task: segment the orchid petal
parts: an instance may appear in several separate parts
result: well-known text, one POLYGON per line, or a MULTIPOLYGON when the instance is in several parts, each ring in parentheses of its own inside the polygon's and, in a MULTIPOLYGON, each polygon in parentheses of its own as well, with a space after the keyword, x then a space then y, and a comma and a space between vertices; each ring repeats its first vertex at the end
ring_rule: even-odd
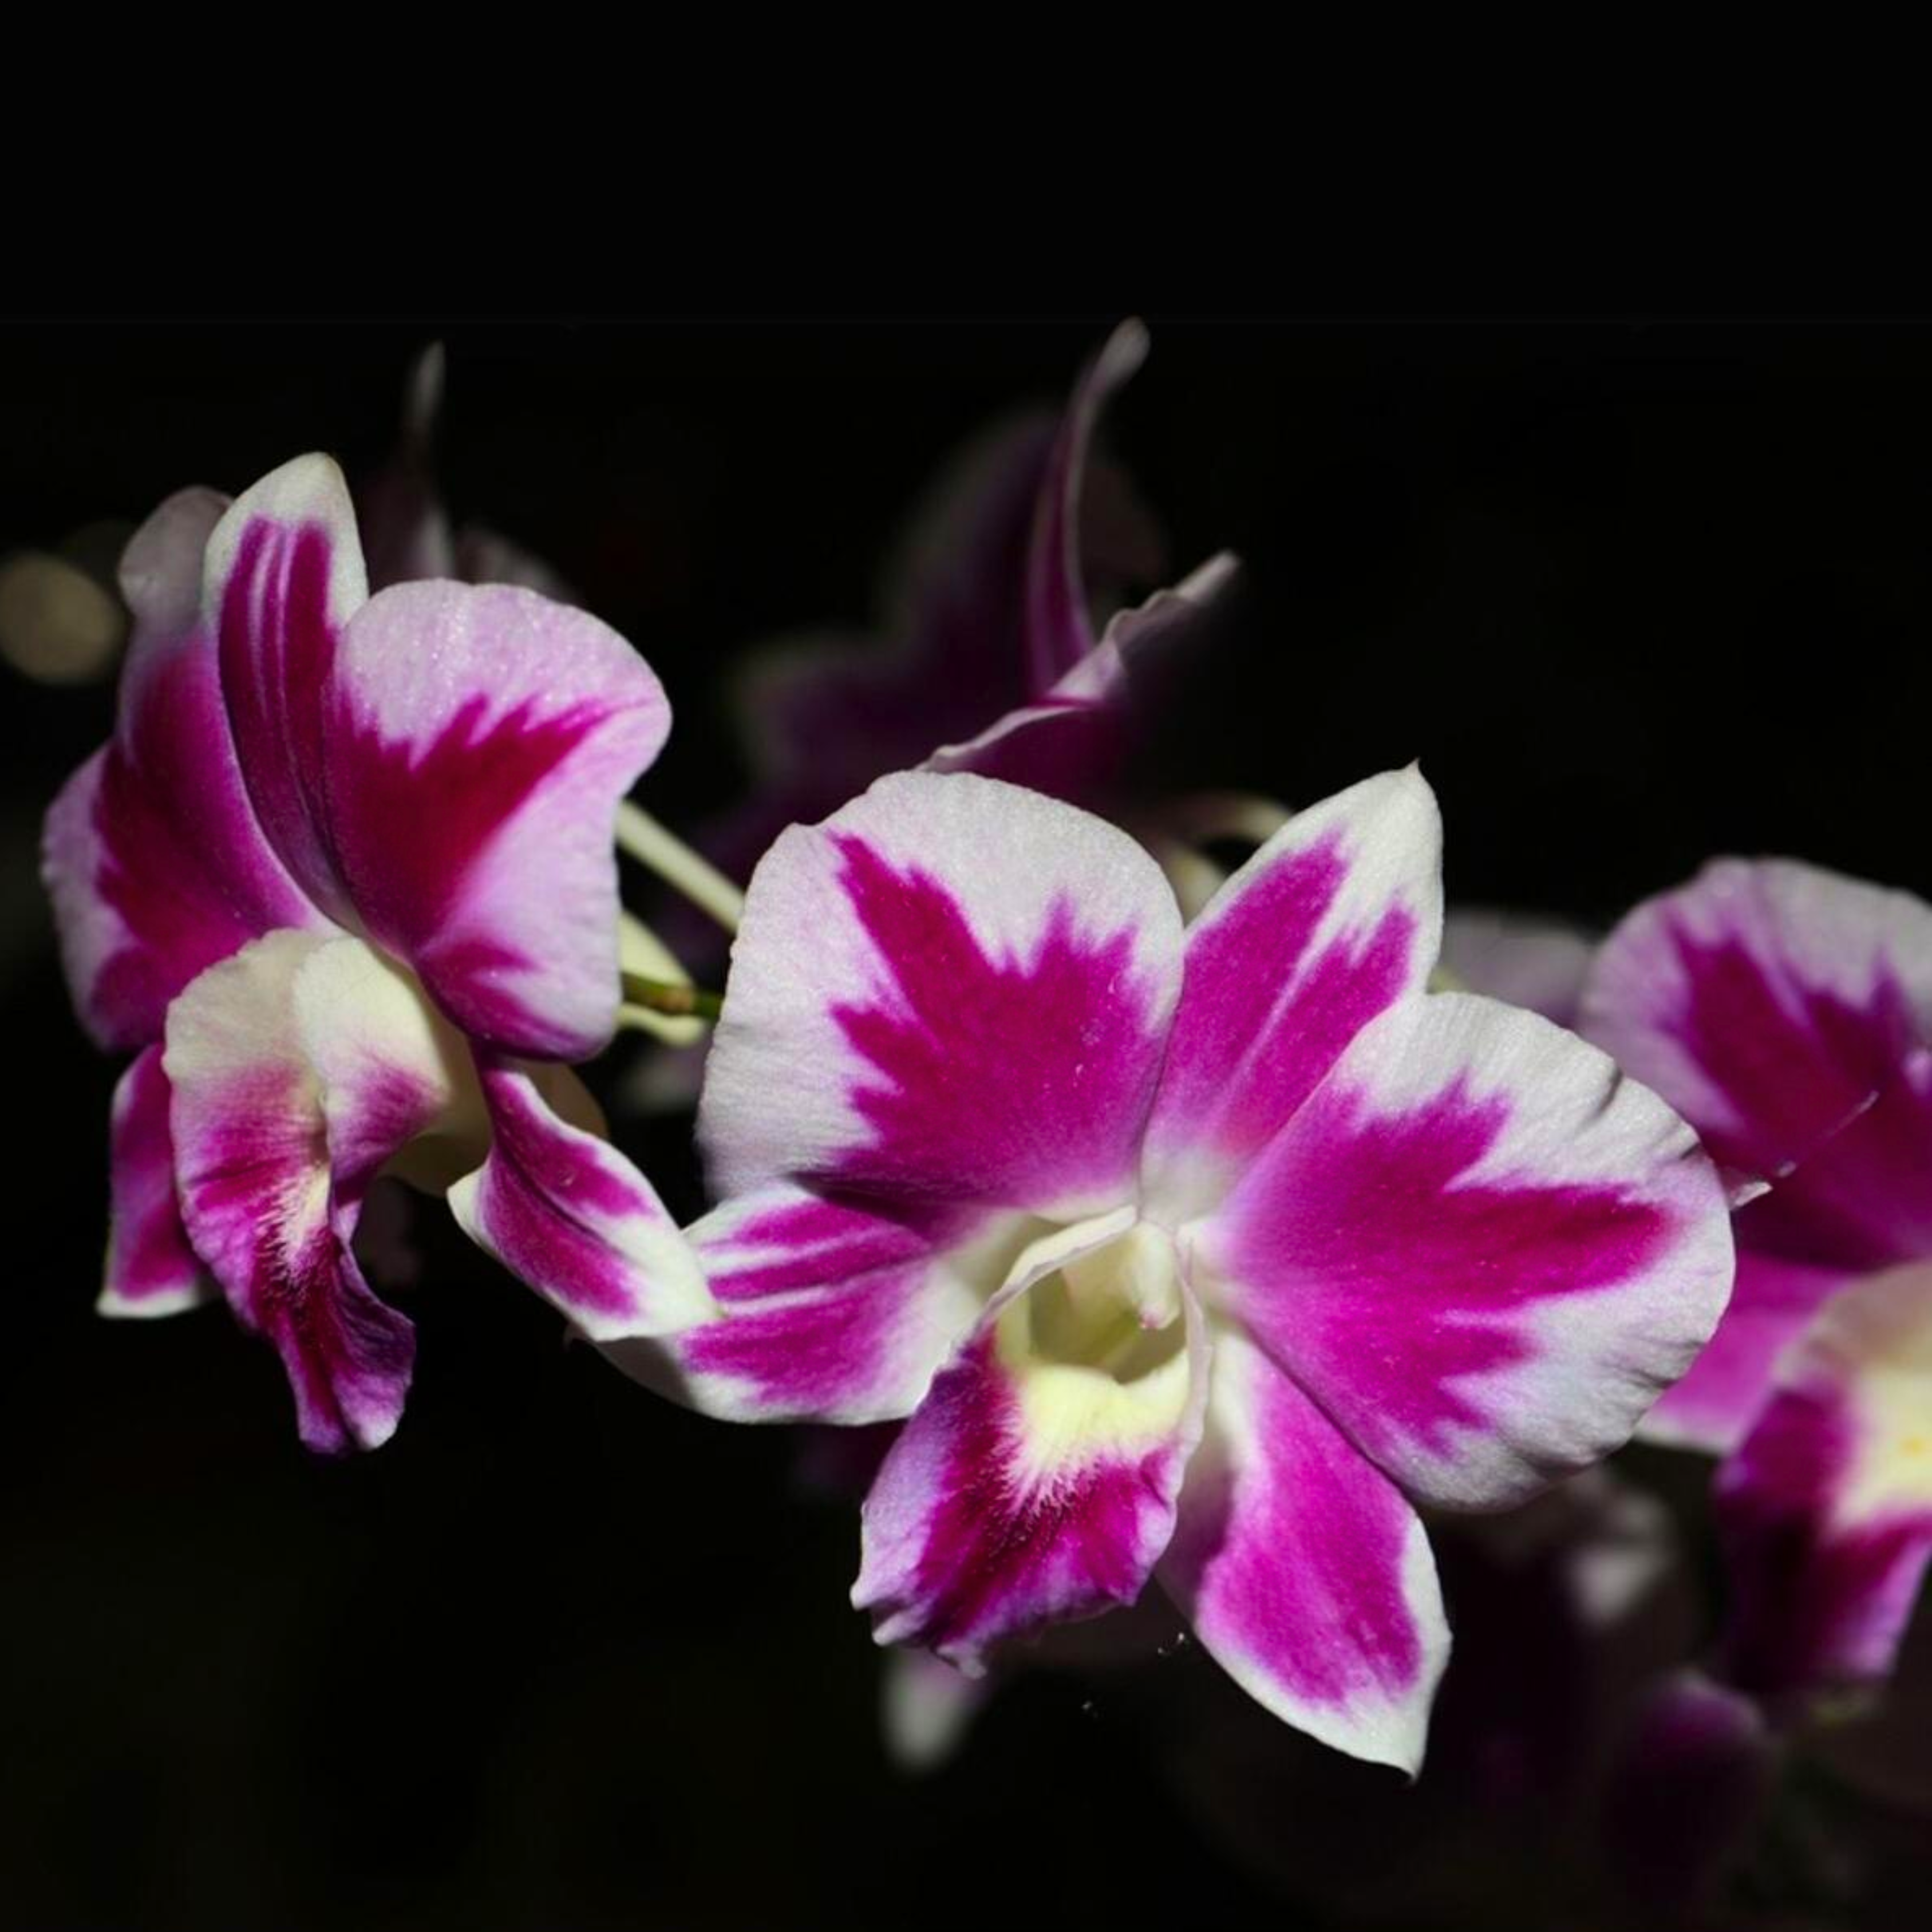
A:
POLYGON ((464 1232, 520 1278, 561 1309, 585 1335, 598 1342, 658 1333, 704 1322, 714 1310, 699 1267, 676 1224, 644 1175, 600 1133, 595 1102, 567 1069, 533 1070, 484 1056, 478 1069, 493 1132, 484 1166, 451 1187, 450 1204, 464 1232))
POLYGON ((975 736, 963 742, 942 746, 922 761, 919 769, 936 772, 971 772, 1027 788, 1048 796, 1072 799, 1090 797, 1113 776, 1126 748, 1126 722, 1117 707, 1125 692, 1125 676, 1115 660, 1103 669, 1101 696, 1091 702, 1050 694, 1000 715, 975 736))
POLYGON ((1932 908, 1917 898, 1787 860, 1714 862, 1690 885, 1650 902, 1630 915, 1606 941, 1585 992, 1586 1030, 1684 1114, 1722 1163, 1774 1184, 1759 1216, 1757 1244, 1796 1260, 1862 1271, 1932 1251, 1932 908))
POLYGON ((1732 1234, 1720 1181, 1689 1130, 1648 1090, 1622 1078, 1606 1055, 1539 1018, 1472 996, 1442 993, 1408 1001, 1364 1030, 1198 1236, 1226 1305, 1362 1450, 1418 1498, 1454 1507, 1497 1507, 1619 1446, 1664 1387, 1682 1374, 1716 1324, 1732 1283, 1732 1234))
POLYGON ((1592 940, 1568 926, 1507 912, 1456 906, 1446 913, 1438 971, 1450 990, 1467 990, 1529 1010, 1568 1028, 1575 1027, 1584 982, 1594 956, 1592 940))
POLYGON ((1174 1539, 1160 1568, 1161 1579, 1210 1654, 1268 1711, 1325 1743, 1359 1757, 1415 1772, 1423 1756, 1430 1704, 1448 1652, 1449 1637, 1432 1553, 1419 1519, 1400 1492, 1246 1337, 1217 1332, 1207 1430, 1190 1473, 1174 1539))
POLYGON ((884 780, 821 826, 788 831, 754 875, 734 952, 729 996, 710 1052, 699 1124, 716 1189, 728 1198, 786 1177, 874 1199, 1073 1216, 1114 1205, 1131 1193, 1137 1149, 1180 980, 1180 932, 1172 897, 1154 862, 1125 835, 1073 808, 974 776, 908 774, 884 780))
POLYGON ((116 574, 120 590, 137 627, 154 636, 178 638, 196 628, 201 615, 204 562, 208 542, 230 502, 224 494, 205 488, 191 487, 176 492, 161 503, 130 538, 121 555, 116 574))
POLYGON ((176 1001, 169 1014, 166 1072, 173 1088, 171 1124, 183 1221, 241 1320, 275 1345, 290 1374, 303 1441, 319 1450, 376 1446, 394 1430, 407 1387, 414 1350, 412 1326, 369 1292, 350 1248, 364 1191, 385 1159, 448 1114, 456 1097, 461 1047, 398 972, 358 941, 278 932, 205 973, 176 1001))
POLYGON ((1237 571, 1233 556, 1223 554, 1209 560, 1178 586, 1157 592, 1141 605, 1114 614, 1100 640, 1043 695, 1004 712, 973 738, 933 752, 920 768, 934 772, 974 772, 1070 800, 1092 796, 1114 779, 1130 746, 1134 724, 1127 712, 1138 680, 1184 643, 1226 590, 1237 571))
POLYGON ((561 1060, 586 1058, 608 1042, 618 1007, 617 878, 610 832, 619 800, 664 743, 670 716, 658 681, 622 638, 593 618, 514 587, 406 584, 380 593, 356 614, 343 644, 328 746, 330 836, 356 908, 372 935, 413 968, 438 1005, 470 1036, 506 1052, 561 1060))
POLYGON ((1212 1199, 1305 1101, 1362 1027, 1426 980, 1441 929, 1439 816, 1432 790, 1413 768, 1373 778, 1296 815, 1228 881, 1187 933, 1184 989, 1148 1137, 1151 1184, 1196 1210, 1212 1199))
POLYGON ((322 924, 275 856, 254 817, 223 709, 212 637, 197 626, 190 580, 198 580, 202 551, 224 501, 207 490, 185 490, 164 502, 130 542, 123 560, 123 586, 136 616, 134 640, 123 672, 116 735, 68 782, 47 816, 44 860, 70 987, 82 1022, 100 1046, 137 1049, 160 1038, 168 1003, 199 974, 268 929, 322 924))
POLYGON ((368 584, 347 487, 338 466, 328 458, 312 454, 285 464, 249 488, 229 509, 208 538, 204 571, 204 620, 218 640, 222 692, 250 795, 268 840, 310 898, 339 923, 353 928, 356 917, 331 838, 329 749, 332 706, 342 637, 349 619, 367 599, 368 584))
POLYGON ((158 1044, 145 1050, 128 1068, 116 1088, 110 1132, 112 1211, 105 1284, 98 1305, 102 1313, 117 1316, 152 1316, 168 1314, 198 1304, 218 1292, 189 1243, 176 1198, 172 1143, 169 1126, 171 1090, 158 1044))
POLYGON ((917 1642, 976 1676, 992 1646, 1053 1623, 1090 1618, 1138 1598, 1172 1533, 1183 1473, 1199 1432, 1209 1372, 1205 1331, 1192 1300, 1163 1333, 1138 1329, 1124 1306, 1090 1310, 1061 1269, 1078 1257, 1061 1245, 1053 1258, 1061 1265, 1037 1280, 1023 1261, 1010 1291, 995 1298, 973 1334, 940 1375, 890 1450, 864 1508, 862 1570, 853 1593, 855 1606, 872 1612, 878 1641, 917 1642))
POLYGON ((1681 1380, 1667 1389, 1645 1419, 1639 1432, 1646 1440, 1724 1454, 1739 1446, 1769 1397, 1779 1358, 1802 1334, 1818 1310, 1849 1279, 1843 1271, 1784 1260, 1754 1251, 1750 1244, 1754 1215, 1749 1208, 1733 1223, 1738 1244, 1736 1279, 1731 1300, 1710 1340, 1681 1380))
POLYGON ((1776 1390, 1743 1445, 1719 1472, 1716 1507, 1732 1588, 1726 1655, 1732 1679, 1748 1690, 1776 1691, 1883 1676, 1890 1670, 1932 1552, 1932 1264, 1922 1263, 1871 1276, 1836 1295, 1780 1366, 1776 1390))
POLYGON ((370 1182, 404 1149, 404 1170, 415 1178, 437 1185, 448 1172, 474 1162, 489 1131, 468 1046, 423 998, 406 971, 363 942, 343 939, 320 948, 296 971, 291 989, 296 1042, 315 1082, 332 1180, 334 1210, 344 1240, 348 1239, 370 1182))
POLYGON ((613 1358, 628 1372, 706 1413, 738 1420, 817 1419, 854 1425, 905 1416, 917 1406, 934 1374, 973 1324, 1023 1237, 1016 1216, 926 1218, 880 1211, 865 1204, 781 1183, 724 1204, 688 1231, 723 1318, 650 1347, 614 1349, 613 1358))
POLYGON ((771 826, 772 836, 794 820, 817 819, 850 799, 886 770, 916 764, 939 740, 970 732, 989 714, 1024 704, 1028 694, 1016 642, 1024 627, 1024 560, 1040 484, 1056 429, 1052 416, 1040 412, 1002 424, 955 460, 914 513, 881 598, 882 643, 831 634, 789 638, 764 649, 733 682, 734 708, 751 763, 785 807, 771 826))
POLYGON ((1081 557, 1080 501, 1090 445, 1102 408, 1144 362, 1150 345, 1145 326, 1131 320, 1118 326, 1079 378, 1053 445, 1040 489, 1028 561, 1024 610, 1028 659, 1034 693, 1048 692, 1094 647, 1081 557))
POLYGON ((1640 1904, 1667 1924, 1709 1923, 1725 1916, 1717 1910, 1726 1881, 1751 1844, 1778 1778, 1779 1741, 1762 1706, 1751 1697, 1688 1669, 1665 1678, 1645 1696, 1624 1741, 1604 1794, 1604 1834, 1624 1884, 1640 1904))
POLYGON ((409 963, 446 1013, 473 1038, 504 1052, 552 1058, 584 1058, 608 1042, 617 1010, 616 872, 609 834, 618 801, 664 742, 670 716, 658 680, 620 638, 595 620, 514 587, 404 583, 368 601, 346 486, 328 459, 308 457, 278 470, 237 500, 209 542, 207 598, 220 634, 223 688, 256 805, 272 843, 317 902, 409 963))
POLYGON ((936 1770, 955 1756, 969 1728, 993 1688, 994 1679, 970 1677, 928 1652, 900 1649, 888 1654, 881 1679, 881 1725, 887 1756, 896 1769, 914 1774, 936 1770))
MULTIPOLYGON (((1088 464, 1096 419, 1106 400, 1145 356, 1146 331, 1132 322, 1118 329, 1078 378, 1062 416, 1032 412, 998 427, 954 460, 911 520, 883 596, 883 626, 895 648, 883 651, 855 640, 805 637, 767 650, 737 685, 738 710, 754 766, 780 784, 787 806, 770 826, 772 836, 790 820, 815 818, 854 796, 883 772, 916 764, 938 743, 956 745, 990 718, 1022 712, 1043 700, 1094 650, 1081 550, 1082 484, 1094 482, 1118 509, 1130 494, 1103 464, 1088 464)), ((1100 559, 1101 576, 1146 579, 1160 572, 1159 545, 1130 501, 1118 556, 1100 559)))

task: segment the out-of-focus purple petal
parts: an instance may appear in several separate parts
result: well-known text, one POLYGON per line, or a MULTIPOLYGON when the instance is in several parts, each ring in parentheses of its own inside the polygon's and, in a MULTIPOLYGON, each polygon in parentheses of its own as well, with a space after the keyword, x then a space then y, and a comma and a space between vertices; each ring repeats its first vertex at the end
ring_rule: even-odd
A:
POLYGON ((1024 611, 1029 685, 1036 698, 1051 691, 1091 652, 1094 644, 1082 560, 1080 505, 1088 452, 1099 416, 1107 400, 1139 368, 1148 351, 1148 331, 1136 320, 1118 327, 1076 382, 1072 398, 1055 438, 1040 490, 1028 558, 1024 611))
POLYGON ((1932 908, 1913 898, 1789 861, 1725 860, 1709 865, 1692 884, 1639 907, 1610 936, 1593 968, 1585 997, 1585 1030, 1685 1115, 1722 1163, 1774 1184, 1757 1216, 1754 1245, 1796 1261, 1862 1270, 1932 1252, 1932 908))
MULTIPOLYGON (((997 428, 954 461, 914 518, 887 578, 878 641, 843 635, 804 636, 771 646, 737 680, 735 704, 761 793, 706 834, 704 849, 728 872, 743 878, 786 825, 819 820, 887 772, 916 766, 943 746, 937 769, 982 770, 1070 797, 1118 764, 1118 722, 1099 716, 1112 706, 1092 685, 1100 674, 1112 682, 1138 628, 1178 631, 1181 608, 1155 600, 1097 654, 1089 604, 1159 574, 1161 548, 1125 483, 1090 449, 1100 409, 1145 355, 1145 330, 1131 322, 1118 329, 1078 378, 1064 414, 1030 413, 997 428), (1026 748, 1024 770, 1000 763, 1020 749, 998 746, 1014 728, 1045 727, 1052 742, 1026 748), (1094 717, 1060 718, 1076 705, 1094 717)), ((1188 610, 1206 601, 1210 584, 1205 569, 1192 583, 1188 610)))
POLYGON ((1593 957, 1594 943, 1581 932, 1556 922, 1502 911, 1452 905, 1445 916, 1439 968, 1462 988, 1532 1010, 1568 1028, 1576 1025, 1584 982, 1593 957))
POLYGON ((409 371, 398 442, 388 463, 357 493, 370 588, 376 592, 402 583, 450 578, 471 584, 503 584, 527 588, 560 602, 574 602, 574 593, 558 572, 517 542, 484 526, 470 524, 454 530, 437 483, 434 445, 442 406, 446 358, 442 344, 434 342, 423 350, 409 371))
POLYGON ((1192 638, 1232 582, 1237 567, 1233 557, 1222 554, 1201 567, 1179 586, 1157 592, 1141 606, 1116 614, 1100 640, 1044 695, 1008 710, 964 743, 944 746, 924 760, 922 769, 937 772, 971 771, 1076 802, 1102 796, 1119 777, 1142 720, 1136 716, 1137 684, 1156 673, 1192 638))
POLYGON ((514 540, 486 526, 471 524, 458 529, 455 541, 455 574, 460 580, 473 585, 501 584, 527 589, 558 602, 575 602, 575 591, 562 574, 544 560, 514 540))
POLYGON ((1733 1223, 1738 1244, 1737 1273, 1732 1299, 1714 1334, 1682 1378, 1666 1390, 1645 1420, 1640 1432, 1648 1440, 1723 1454, 1738 1448, 1756 1421, 1772 1388, 1774 1372, 1782 1353, 1802 1336, 1823 1304, 1851 1279, 1844 1271, 1784 1260, 1758 1252, 1751 1245, 1755 1208, 1748 1206, 1733 1223))
POLYGON ((1055 429, 1052 417, 1030 416, 987 438, 949 472, 904 544, 883 604, 883 639, 816 634, 783 640, 760 653, 735 682, 734 700, 747 749, 776 818, 771 833, 825 816, 887 771, 914 766, 940 743, 969 737, 989 720, 1028 701, 1024 640, 1025 561, 1036 501, 1055 429))
POLYGON ((1680 1922, 1688 1915, 1701 1920, 1760 1820, 1775 1777, 1777 1744, 1760 1708, 1750 1698, 1688 1670, 1659 1686, 1649 1696, 1616 1766, 1606 1799, 1606 1834, 1618 1878, 1636 1899, 1680 1922))
POLYGON ((1728 1676, 1745 1689, 1773 1693, 1882 1676, 1889 1670, 1932 1552, 1932 1262, 1875 1275, 1836 1294, 1778 1366, 1775 1390, 1742 1447, 1720 1469, 1716 1502, 1732 1592, 1724 1649, 1728 1676))
POLYGON ((881 1726, 889 1757, 900 1771, 918 1774, 934 1769, 952 1758, 998 1680, 988 1675, 974 1678, 929 1652, 914 1648, 890 1651, 884 1660, 881 1683, 881 1726))

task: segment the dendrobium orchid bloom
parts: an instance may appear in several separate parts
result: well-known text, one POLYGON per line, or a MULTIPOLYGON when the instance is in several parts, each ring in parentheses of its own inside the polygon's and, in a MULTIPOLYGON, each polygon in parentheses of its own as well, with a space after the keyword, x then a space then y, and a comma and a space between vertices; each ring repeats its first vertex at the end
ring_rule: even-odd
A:
POLYGON ((1718 1480, 1718 1508, 1733 1584, 1725 1668, 1745 1688, 1779 1691, 1887 1671, 1932 1550, 1932 908, 1913 897, 1790 861, 1726 860, 1631 914, 1606 941, 1585 990, 1585 1026, 1622 1064, 1678 1106, 1720 1163, 1769 1189, 1738 1212, 1737 1292, 1710 1346, 1646 1424, 1654 1438, 1726 1454, 1718 1480))
POLYGON ((1424 994, 1441 930, 1438 818, 1430 791, 1414 771, 1378 777, 1298 814, 1228 882, 1189 930, 1155 862, 1126 834, 1070 806, 975 775, 893 776, 820 826, 788 831, 753 877, 700 1106, 700 1131, 722 1204, 690 1231, 725 1318, 663 1343, 619 1347, 620 1359, 715 1414, 861 1423, 910 1415, 870 1492, 856 1596, 884 1640, 922 1644, 971 1672, 1001 1640, 1134 1600, 1156 1571, 1211 1653, 1270 1711, 1358 1756, 1414 1768, 1448 1634, 1418 1504, 1500 1506, 1616 1448, 1711 1331, 1729 1288, 1731 1241, 1722 1186, 1688 1128, 1600 1052, 1542 1019, 1465 994, 1424 994))
POLYGON ((710 1304, 691 1254, 648 1182, 600 1137, 596 1103, 565 1066, 608 1042, 619 1006, 616 880, 610 833, 617 802, 663 743, 670 716, 658 681, 624 640, 595 620, 523 589, 406 583, 370 597, 341 475, 319 455, 280 468, 232 504, 200 490, 170 499, 129 545, 122 583, 136 622, 115 737, 70 779, 49 814, 45 856, 70 986, 82 1022, 102 1047, 136 1054, 116 1090, 112 1129, 113 1226, 102 1307, 112 1314, 164 1314, 222 1292, 238 1317, 279 1349, 293 1387, 302 1439, 321 1450, 381 1443, 398 1422, 413 1363, 412 1327, 370 1292, 350 1248, 366 1190, 384 1169, 442 1190, 469 1233, 595 1338, 638 1334, 702 1318, 710 1304))

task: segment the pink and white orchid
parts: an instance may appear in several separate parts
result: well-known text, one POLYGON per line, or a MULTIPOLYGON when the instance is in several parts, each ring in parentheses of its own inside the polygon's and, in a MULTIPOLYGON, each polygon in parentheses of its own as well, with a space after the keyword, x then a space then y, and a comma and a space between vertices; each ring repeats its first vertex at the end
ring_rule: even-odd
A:
POLYGON ((1470 1509, 1504 1504, 1615 1448, 1712 1330, 1729 1288, 1732 1250, 1722 1186, 1688 1128, 1600 1052, 1542 1019, 1465 994, 1424 994, 1441 932, 1438 818, 1430 790, 1413 770, 1377 778, 1297 814, 1187 928, 1155 862, 1126 835, 1071 806, 970 774, 890 777, 820 826, 788 831, 753 878, 700 1107, 700 1132, 722 1204, 691 1230, 725 1318, 662 1342, 619 1346, 624 1364, 716 1415, 862 1422, 909 1416, 871 1490, 856 1598, 882 1640, 922 1644, 970 1672, 1003 1640, 1133 1601, 1156 1574, 1218 1660, 1271 1712, 1355 1755, 1414 1768, 1449 1638, 1418 1504, 1470 1509))
POLYGON ((1746 1688, 1783 1690, 1888 1670, 1932 1550, 1932 907, 1915 898, 1790 861, 1725 860, 1631 914, 1606 941, 1585 992, 1586 1028, 1628 1069, 1677 1105, 1721 1163, 1768 1189, 1738 1213, 1737 1292, 1710 1346, 1646 1425, 1654 1438, 1724 1454, 1716 1495, 1732 1586, 1726 1668, 1746 1688))
POLYGON ((102 1307, 112 1314, 164 1314, 222 1292, 239 1318, 279 1349, 293 1388, 303 1441, 322 1450, 381 1443, 398 1422, 413 1363, 412 1324, 370 1293, 350 1248, 367 1188, 386 1168, 441 1191, 471 1235, 596 1338, 635 1335, 702 1318, 710 1304, 691 1254, 648 1182, 602 1138, 595 1102, 562 1063, 596 1053, 611 1036, 620 995, 613 819, 619 800, 662 745, 670 715, 658 680, 620 637, 593 619, 520 588, 405 583, 370 598, 347 491, 334 463, 315 455, 278 469, 232 504, 203 490, 171 498, 130 544, 122 576, 136 624, 115 737, 70 779, 48 816, 45 861, 76 1006, 99 1045, 136 1054, 116 1091, 112 1130, 113 1227, 102 1307))

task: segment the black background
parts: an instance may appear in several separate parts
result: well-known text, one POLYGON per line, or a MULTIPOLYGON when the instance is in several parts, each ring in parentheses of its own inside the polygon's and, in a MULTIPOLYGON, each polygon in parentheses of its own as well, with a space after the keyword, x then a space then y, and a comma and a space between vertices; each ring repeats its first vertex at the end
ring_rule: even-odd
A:
MULTIPOLYGON (((426 1210, 417 1382, 400 1434, 379 1455, 332 1466, 299 1450, 277 1365, 218 1310, 155 1324, 104 1323, 91 1313, 104 1236, 105 1112, 113 1075, 70 1022, 32 871, 38 817, 58 782, 108 730, 112 691, 42 689, 3 673, 6 1319, 0 1369, 0 1922, 25 1927, 552 1928, 908 1924, 1024 1912, 1054 1922, 1321 1918, 1328 1907, 1243 1855, 1179 1784, 1140 1681, 1031 1676, 988 1710, 954 1765, 922 1781, 893 1772, 878 1743, 876 1654, 845 1598, 857 1550, 855 1512, 802 1494, 792 1440, 681 1414, 623 1382, 426 1210)), ((1249 566, 1234 641, 1170 720, 1161 756, 1170 779, 1310 799, 1418 756, 1444 804, 1450 896, 1603 921, 1720 851, 1792 853, 1932 896, 1926 661, 1932 630, 1932 328, 1918 323, 1237 322, 1154 316, 1154 355, 1112 416, 1112 440, 1167 526, 1178 567, 1231 544, 1249 566)), ((645 797, 674 824, 728 802, 740 778, 721 695, 734 654, 782 630, 867 622, 878 562, 913 496, 956 442, 1018 401, 1054 401, 1114 316, 1039 323, 82 325, 0 330, 0 548, 54 542, 95 516, 134 518, 189 481, 238 489, 294 453, 322 446, 365 472, 388 451, 411 354, 440 334, 451 356, 441 467, 448 497, 547 557, 652 661, 679 719, 645 797)), ((686 1208, 699 1198, 677 1130, 629 1127, 626 1142, 686 1208)), ((1495 1922, 1452 1888, 1438 1895, 1442 1923, 1495 1922)))

